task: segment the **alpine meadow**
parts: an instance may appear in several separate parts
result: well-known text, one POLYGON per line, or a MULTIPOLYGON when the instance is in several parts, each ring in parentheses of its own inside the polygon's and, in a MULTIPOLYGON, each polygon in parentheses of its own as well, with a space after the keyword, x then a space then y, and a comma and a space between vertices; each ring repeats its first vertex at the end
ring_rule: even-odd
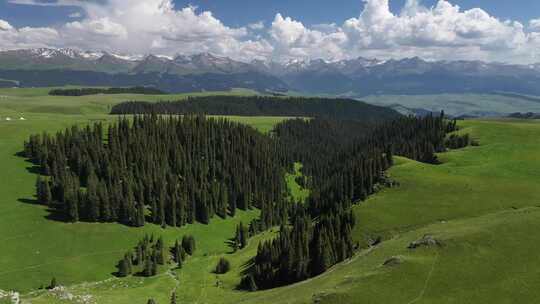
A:
POLYGON ((423 1, 345 0, 338 5, 314 0, 309 5, 279 0, 265 6, 247 1, 124 0, 82 1, 6 0, 0 6, 0 304, 79 304, 276 303, 299 304, 540 303, 540 101, 540 65, 537 60, 540 43, 540 6, 528 0, 510 7, 497 2, 454 0, 423 1))

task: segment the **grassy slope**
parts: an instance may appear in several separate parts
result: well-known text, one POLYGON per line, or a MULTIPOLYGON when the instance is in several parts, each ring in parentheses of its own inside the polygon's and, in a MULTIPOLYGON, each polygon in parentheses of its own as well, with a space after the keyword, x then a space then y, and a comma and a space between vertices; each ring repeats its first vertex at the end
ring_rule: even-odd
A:
POLYGON ((73 97, 51 96, 47 95, 51 88, 36 88, 26 89, 0 89, 0 116, 11 115, 22 116, 34 113, 49 114, 63 114, 84 115, 100 113, 105 114, 109 112, 112 105, 128 100, 147 101, 174 100, 183 99, 189 96, 195 96, 212 94, 227 95, 254 95, 255 92, 247 90, 235 90, 223 92, 164 95, 147 95, 125 94, 97 95, 91 95, 74 98, 73 97))
POLYGON ((540 250, 540 190, 538 186, 540 182, 540 123, 529 122, 467 121, 462 123, 464 130, 480 140, 482 145, 440 155, 445 164, 437 166, 427 165, 400 158, 397 165, 390 170, 391 175, 401 183, 401 187, 385 190, 355 208, 358 224, 355 233, 357 239, 362 242, 367 235, 384 235, 387 239, 382 245, 362 252, 350 261, 336 267, 328 273, 305 283, 261 293, 249 302, 264 303, 275 301, 287 303, 308 303, 316 297, 323 303, 532 303, 540 299, 540 292, 533 287, 540 285, 540 259, 536 253, 540 250), (444 243, 444 247, 412 250, 407 249, 408 244, 426 234, 432 234, 444 243), (387 259, 399 255, 404 263, 393 267, 381 266, 387 259))
MULTIPOLYGON (((116 119, 106 116, 106 107, 100 106, 123 100, 122 96, 94 96, 95 101, 85 98, 69 98, 45 96, 46 91, 38 89, 32 90, 0 90, 0 95, 7 97, 0 99, 0 162, 2 170, 0 176, 0 241, 3 245, 0 255, 0 289, 32 290, 47 284, 53 275, 63 284, 71 284, 86 281, 97 281, 109 278, 116 262, 123 252, 132 247, 143 234, 148 233, 162 234, 170 242, 186 233, 193 234, 199 243, 198 255, 210 255, 224 253, 229 249, 224 242, 234 234, 235 225, 240 221, 247 222, 258 215, 258 211, 240 212, 239 216, 226 220, 216 219, 208 226, 196 224, 179 229, 168 229, 164 231, 158 227, 151 225, 141 229, 134 229, 114 224, 91 224, 87 223, 69 224, 49 220, 46 208, 33 204, 34 185, 36 176, 27 170, 32 165, 14 154, 21 151, 23 141, 31 134, 47 131, 54 132, 74 124, 85 124, 97 120, 109 120, 116 119), (36 107, 55 109, 59 111, 37 113, 36 107), (11 115, 17 120, 5 121, 4 115, 11 115), (24 116, 26 120, 18 120, 19 115, 24 116), (71 113, 81 110, 77 115, 71 113)), ((264 131, 269 130, 272 125, 285 118, 261 117, 230 117, 230 119, 250 124, 264 131)), ((138 99, 153 98, 153 96, 130 96, 138 99)))
MULTIPOLYGON (((217 221, 206 227, 198 225, 166 231, 169 240, 190 229, 202 241, 197 255, 189 260, 179 274, 178 294, 181 303, 310 303, 315 299, 325 303, 531 303, 540 298, 540 294, 534 287, 540 285, 540 259, 536 253, 540 248, 540 215, 540 153, 540 123, 512 121, 464 121, 463 125, 482 145, 440 155, 444 165, 431 166, 400 158, 389 173, 402 184, 399 188, 385 190, 354 208, 359 220, 354 236, 362 243, 367 236, 384 236, 386 241, 375 248, 363 251, 349 261, 314 279, 287 287, 253 293, 234 291, 242 267, 256 251, 257 241, 273 236, 272 231, 250 241, 248 248, 230 255, 224 241, 233 234, 235 220, 217 221), (442 248, 406 249, 408 243, 430 233, 445 244, 442 248), (234 269, 224 276, 216 276, 210 272, 221 255, 227 255, 234 269), (402 264, 393 267, 381 266, 391 256, 401 256, 402 264)), ((58 275, 61 282, 76 282, 100 280, 110 277, 111 265, 122 253, 80 257, 86 252, 95 253, 125 249, 133 244, 141 231, 116 225, 90 224, 63 224, 44 219, 46 212, 41 207, 17 202, 17 198, 29 198, 33 192, 34 177, 23 169, 28 164, 12 155, 20 149, 20 141, 28 134, 42 129, 51 130, 76 122, 86 123, 89 118, 106 117, 100 114, 90 115, 31 114, 26 121, 0 122, 0 162, 2 166, 0 189, 0 226, 2 244, 9 244, 0 254, 0 288, 35 288, 36 282, 47 281, 52 273, 62 273, 67 276, 58 275), (47 262, 52 264, 20 270, 47 262)), ((147 298, 154 297, 160 303, 168 303, 169 293, 178 282, 166 273, 156 278, 145 280, 134 278, 71 286, 68 290, 74 294, 91 295, 99 303, 145 303, 147 298)), ((45 293, 28 295, 32 303, 65 303, 45 293)), ((268 130, 273 121, 263 117, 263 129, 268 130)), ((253 212, 242 215, 245 220, 257 215, 253 212)), ((144 230, 162 231, 156 227, 148 226, 144 230)))
POLYGON ((301 172, 302 167, 302 163, 295 163, 294 166, 294 171, 291 175, 291 173, 287 173, 286 176, 286 180, 290 190, 291 194, 291 195, 294 199, 296 201, 304 202, 307 198, 308 197, 310 192, 309 189, 306 189, 301 186, 297 183, 295 179, 298 177, 303 175, 301 172))
MULTIPOLYGON (((24 169, 31 165, 15 155, 21 148, 22 141, 30 134, 45 130, 52 131, 76 123, 87 123, 89 118, 69 115, 51 115, 47 118, 29 115, 25 121, 0 122, 0 145, 2 169, 0 188, 0 229, 2 233, 0 241, 6 245, 0 255, 0 285, 4 288, 30 289, 38 287, 40 283, 45 283, 53 273, 61 282, 70 283, 85 280, 99 280, 107 277, 113 269, 110 268, 121 253, 136 243, 137 238, 147 232, 163 233, 159 227, 152 226, 142 229, 133 229, 114 224, 92 224, 82 223, 74 225, 57 222, 46 219, 48 213, 45 208, 31 204, 34 189, 35 176, 24 169)), ((164 233, 168 239, 172 239, 186 233, 193 233, 199 239, 204 240, 201 245, 205 253, 222 250, 224 240, 234 233, 235 224, 240 218, 247 222, 256 215, 256 212, 247 212, 232 220, 226 221, 222 224, 209 226, 195 225, 180 229, 167 229, 164 233)), ((263 120, 263 126, 267 124, 267 118, 263 120)))
MULTIPOLYGON (((492 122, 464 122, 464 132, 471 132, 483 145, 441 155, 445 163, 437 167, 398 158, 398 164, 391 171, 392 176, 402 183, 401 188, 385 190, 354 209, 360 220, 355 235, 361 241, 366 234, 383 235, 389 239, 376 248, 363 251, 346 263, 337 266, 327 273, 309 281, 278 289, 247 294, 210 286, 200 297, 192 298, 193 292, 180 288, 179 292, 187 296, 182 299, 189 303, 235 303, 239 298, 244 303, 309 303, 316 299, 323 303, 531 303, 540 298, 540 292, 533 287, 540 285, 540 259, 537 254, 540 242, 540 235, 534 232, 540 230, 540 191, 535 187, 540 181, 540 159, 538 153, 540 142, 536 138, 540 131, 540 124, 536 123, 490 121, 492 122), (426 234, 432 234, 445 245, 440 248, 407 249, 408 244, 426 234), (382 265, 389 257, 400 256, 401 264, 391 267, 382 265)), ((247 260, 249 256, 244 250, 242 259, 232 254, 232 261, 247 260)), ((248 252, 254 253, 254 248, 250 246, 248 252)), ((131 293, 124 291, 117 294, 131 293)))

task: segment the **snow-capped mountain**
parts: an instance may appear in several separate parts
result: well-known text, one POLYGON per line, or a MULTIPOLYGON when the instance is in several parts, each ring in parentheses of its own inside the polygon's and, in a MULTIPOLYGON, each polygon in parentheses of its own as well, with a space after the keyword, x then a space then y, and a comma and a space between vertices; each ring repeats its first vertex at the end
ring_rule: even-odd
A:
POLYGON ((108 55, 122 60, 131 61, 135 61, 139 60, 143 57, 139 55, 134 55, 118 54, 102 51, 81 51, 76 49, 68 48, 61 48, 57 49, 47 48, 38 48, 34 49, 22 50, 17 50, 11 51, 23 55, 26 53, 30 53, 37 58, 42 58, 49 59, 63 57, 68 57, 72 59, 76 59, 97 60, 104 56, 104 55, 108 55))
POLYGON ((4 79, 0 86, 60 86, 68 84, 79 85, 118 86, 151 85, 169 92, 186 92, 210 90, 226 90, 240 87, 263 91, 282 91, 288 89, 287 85, 281 80, 271 74, 259 72, 248 63, 236 61, 226 57, 221 57, 206 53, 197 54, 188 56, 180 55, 173 58, 168 56, 158 55, 134 56, 100 51, 94 52, 69 49, 51 49, 42 48, 36 49, 0 51, 0 79, 4 79))
MULTIPOLYGON (((294 59, 283 63, 267 60, 254 60, 248 63, 208 53, 203 53, 190 55, 179 54, 173 57, 153 54, 143 56, 137 55, 117 54, 101 51, 82 51, 68 48, 62 49, 39 48, 35 49, 0 51, 0 78, 18 81, 24 86, 27 82, 23 78, 28 76, 10 76, 14 74, 22 75, 24 71, 55 71, 59 74, 78 72, 82 80, 76 82, 84 84, 96 83, 107 85, 104 80, 110 77, 121 80, 121 84, 127 84, 144 82, 154 84, 163 82, 168 76, 177 79, 190 79, 189 85, 183 86, 181 90, 203 90, 215 85, 226 88, 236 86, 252 87, 250 82, 257 82, 256 88, 265 90, 288 89, 307 93, 358 96, 377 94, 424 94, 447 93, 487 93, 495 91, 504 91, 535 95, 540 95, 540 64, 522 65, 476 61, 427 61, 417 57, 411 58, 383 60, 359 57, 352 59, 336 61, 294 59), (229 82, 237 76, 242 79, 242 83, 229 82), (108 75, 92 74, 88 73, 104 73, 108 75)), ((44 80, 33 79, 31 83, 50 83, 44 80)), ((167 83, 167 87, 175 87, 174 81, 169 79, 167 83)), ((72 81, 71 77, 58 76, 66 81, 72 81)), ((55 82, 58 86, 64 82, 55 82)))
POLYGON ((49 70, 53 69, 94 71, 103 72, 128 72, 134 65, 137 60, 136 57, 119 55, 101 51, 84 51, 68 48, 55 49, 47 48, 38 48, 34 49, 29 49, 9 50, 0 52, 0 69, 34 70, 49 70))

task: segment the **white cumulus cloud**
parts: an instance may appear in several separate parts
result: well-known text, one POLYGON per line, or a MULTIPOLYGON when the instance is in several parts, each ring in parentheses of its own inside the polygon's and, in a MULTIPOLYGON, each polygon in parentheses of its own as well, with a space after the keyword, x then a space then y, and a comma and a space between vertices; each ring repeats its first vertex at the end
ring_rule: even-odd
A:
POLYGON ((441 0, 432 8, 423 7, 415 0, 408 0, 401 14, 396 16, 389 11, 388 0, 366 0, 366 7, 358 18, 351 18, 344 23, 343 29, 351 39, 351 47, 358 51, 365 49, 380 49, 385 50, 394 49, 398 54, 402 49, 417 48, 420 52, 438 48, 465 49, 475 49, 479 52, 493 50, 512 49, 520 47, 527 39, 521 24, 517 22, 502 21, 490 15, 480 8, 463 11, 456 5, 452 5, 449 1, 441 0))
POLYGON ((24 27, 17 29, 11 25, 6 21, 0 19, 0 45, 2 49, 34 48, 37 47, 46 47, 52 45, 58 41, 59 35, 58 31, 56 29, 43 27, 24 27))
POLYGON ((533 19, 529 21, 529 28, 531 31, 540 32, 540 19, 533 19))
POLYGON ((13 29, 13 27, 6 21, 0 19, 0 31, 9 31, 13 29))
POLYGON ((346 50, 342 48, 347 39, 346 35, 339 29, 329 33, 305 27, 301 22, 293 20, 289 17, 284 18, 281 14, 277 14, 269 29, 270 41, 275 45, 274 57, 278 59, 313 58, 339 59, 343 57, 346 50))
POLYGON ((232 27, 225 24, 208 11, 202 11, 192 6, 177 8, 171 0, 58 0, 54 1, 34 0, 9 0, 10 3, 25 5, 76 6, 81 10, 80 20, 49 28, 15 28, 5 21, 0 20, 0 43, 4 47, 24 47, 30 45, 47 45, 55 47, 77 47, 85 49, 101 49, 126 53, 154 53, 167 55, 209 52, 238 59, 269 58, 280 60, 303 58, 343 59, 361 56, 388 58, 419 56, 429 59, 469 59, 492 60, 523 63, 536 61, 540 44, 540 19, 532 20, 525 26, 519 22, 499 19, 480 8, 465 10, 447 0, 439 0, 432 8, 423 5, 421 0, 407 0, 398 15, 389 10, 389 0, 365 0, 362 12, 340 24, 323 24, 308 26, 284 14, 277 14, 269 26, 259 22, 240 27, 232 27))
POLYGON ((265 26, 263 21, 257 21, 259 22, 252 23, 248 25, 248 29, 249 28, 252 30, 259 31, 257 30, 262 30, 266 27, 265 26))

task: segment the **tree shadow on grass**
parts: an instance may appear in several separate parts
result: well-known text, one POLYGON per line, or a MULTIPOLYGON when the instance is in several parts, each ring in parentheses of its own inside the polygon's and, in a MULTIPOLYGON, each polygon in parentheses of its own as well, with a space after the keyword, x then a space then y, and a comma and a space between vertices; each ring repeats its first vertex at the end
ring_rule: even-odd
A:
POLYGON ((231 254, 235 253, 238 249, 236 243, 235 237, 233 237, 228 239, 224 242, 230 250, 227 254, 231 254))
POLYGON ((29 173, 36 174, 42 174, 42 170, 41 167, 34 162, 33 163, 32 159, 27 158, 24 152, 22 151, 16 153, 13 155, 17 157, 24 158, 25 160, 25 162, 29 164, 29 166, 25 168, 29 173))
POLYGON ((21 203, 39 206, 45 207, 48 214, 43 217, 47 219, 60 222, 65 222, 63 223, 69 222, 69 219, 61 212, 56 208, 50 206, 46 206, 40 203, 37 199, 33 198, 32 199, 24 198, 19 198, 17 201, 21 203))
POLYGON ((43 206, 37 199, 20 198, 16 201, 27 204, 43 206))
POLYGON ((41 167, 36 165, 31 165, 33 166, 26 167, 26 170, 30 173, 38 175, 42 173, 41 167))
MULTIPOLYGON (((248 276, 253 274, 255 270, 255 258, 253 257, 247 261, 240 266, 241 270, 240 273, 242 277, 248 276)), ((246 291, 246 287, 247 286, 243 285, 243 279, 235 288, 235 290, 242 291, 246 291)))
POLYGON ((241 275, 246 275, 251 274, 254 272, 255 262, 255 258, 253 257, 241 265, 241 275))

